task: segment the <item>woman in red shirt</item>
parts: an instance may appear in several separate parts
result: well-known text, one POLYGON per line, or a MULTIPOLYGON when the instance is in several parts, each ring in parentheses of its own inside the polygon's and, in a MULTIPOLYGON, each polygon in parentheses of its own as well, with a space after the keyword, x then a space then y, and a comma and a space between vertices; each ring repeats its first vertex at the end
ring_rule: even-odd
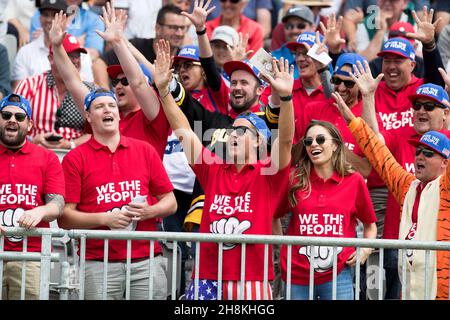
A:
MULTIPOLYGON (((364 224, 364 238, 376 238, 376 219, 368 191, 363 178, 359 173, 352 171, 345 158, 344 151, 345 147, 342 137, 337 128, 327 121, 312 121, 308 127, 303 142, 304 148, 301 150, 298 165, 294 170, 291 188, 289 192, 289 204, 291 208, 292 216, 287 232, 288 235, 302 236, 354 238, 358 219, 364 224)), ((314 250, 311 254, 311 246, 292 246, 291 298, 305 300, 309 299, 309 279, 311 255, 313 255, 314 279, 314 286, 313 299, 328 300, 332 298, 333 247, 321 246, 314 246, 314 250)), ((353 300, 354 296, 352 276, 350 267, 356 263, 356 253, 353 247, 337 247, 337 282, 336 299, 353 300)), ((287 258, 287 249, 284 245, 281 250, 282 279, 286 282, 287 258)), ((362 248, 361 264, 365 262, 372 249, 362 248)))

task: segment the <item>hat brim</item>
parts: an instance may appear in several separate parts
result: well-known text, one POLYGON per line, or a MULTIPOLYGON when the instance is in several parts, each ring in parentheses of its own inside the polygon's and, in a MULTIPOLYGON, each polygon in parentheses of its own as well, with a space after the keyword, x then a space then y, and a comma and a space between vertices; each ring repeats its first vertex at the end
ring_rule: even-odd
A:
POLYGON ((190 61, 199 62, 201 61, 190 57, 180 56, 175 56, 173 59, 173 66, 177 65, 181 61, 190 61))
POLYGON ((313 21, 310 21, 304 18, 294 14, 288 14, 284 16, 281 21, 283 23, 285 23, 287 20, 288 19, 292 17, 298 18, 306 22, 307 23, 313 24, 313 21))
POLYGON ((231 77, 232 73, 237 70, 243 70, 251 74, 262 84, 262 80, 258 78, 258 77, 255 73, 252 68, 245 63, 241 61, 229 61, 224 64, 223 67, 224 70, 229 77, 231 77))
POLYGON ((111 65, 107 67, 107 72, 110 78, 112 79, 116 79, 119 74, 124 73, 122 68, 121 65, 111 65))
POLYGON ((412 138, 407 140, 409 144, 416 148, 420 145, 432 150, 436 152, 442 156, 446 158, 447 158, 446 155, 442 154, 442 152, 431 146, 420 141, 420 139, 416 139, 412 138))
POLYGON ((327 2, 317 1, 307 1, 289 0, 283 0, 282 2, 285 4, 301 4, 307 6, 313 6, 328 7, 332 7, 333 4, 332 1, 327 2))
POLYGON ((67 53, 78 52, 86 54, 88 53, 86 49, 82 47, 69 51, 66 51, 67 53))
POLYGON ((308 49, 309 49, 307 44, 305 43, 296 42, 294 41, 295 42, 290 42, 286 43, 286 47, 291 51, 295 51, 299 48, 297 47, 303 46, 307 48, 308 49))
POLYGON ((433 97, 427 95, 421 94, 415 94, 408 97, 408 99, 412 102, 419 98, 423 98, 430 99, 436 102, 441 105, 442 105, 446 108, 448 108, 448 106, 444 104, 439 100, 433 97))
POLYGON ((49 5, 43 5, 39 7, 39 10, 40 14, 43 10, 52 10, 58 12, 63 11, 63 13, 67 13, 67 8, 62 7, 62 6, 57 8, 57 7, 49 5))
POLYGON ((410 58, 410 57, 403 54, 399 52, 391 50, 386 50, 382 51, 376 54, 378 55, 376 56, 383 57, 387 54, 394 54, 410 60, 415 61, 410 58))
POLYGON ((211 44, 214 41, 222 41, 228 45, 232 47, 235 45, 233 43, 229 43, 229 41, 227 41, 226 37, 219 35, 215 37, 210 40, 211 44))

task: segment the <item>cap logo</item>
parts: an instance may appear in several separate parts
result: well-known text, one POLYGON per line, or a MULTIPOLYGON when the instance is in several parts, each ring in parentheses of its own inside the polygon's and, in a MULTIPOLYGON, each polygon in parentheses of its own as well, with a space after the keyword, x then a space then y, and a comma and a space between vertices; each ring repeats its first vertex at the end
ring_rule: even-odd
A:
POLYGON ((303 41, 315 43, 315 35, 311 34, 301 34, 298 39, 297 42, 303 41))
POLYGON ((440 139, 437 137, 430 135, 424 135, 422 139, 423 142, 428 142, 436 146, 438 146, 440 139))
POLYGON ((180 53, 180 55, 196 55, 196 50, 193 48, 183 48, 180 53))
POLYGON ((77 41, 76 37, 72 36, 70 36, 69 35, 68 40, 71 44, 77 44, 77 41))
POLYGON ((385 47, 386 49, 391 48, 399 49, 403 51, 406 51, 406 44, 401 42, 395 41, 391 41, 393 42, 387 42, 385 47))
POLYGON ((434 96, 438 96, 438 90, 436 88, 426 87, 422 87, 421 89, 420 87, 417 93, 420 94, 425 94, 434 96))

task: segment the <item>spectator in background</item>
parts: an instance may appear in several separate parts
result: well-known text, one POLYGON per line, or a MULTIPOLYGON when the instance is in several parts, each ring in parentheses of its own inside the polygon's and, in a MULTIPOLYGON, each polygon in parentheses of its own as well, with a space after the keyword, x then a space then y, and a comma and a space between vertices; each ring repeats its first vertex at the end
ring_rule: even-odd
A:
MULTIPOLYGON (((75 103, 71 94, 67 89, 54 62, 52 49, 50 51, 48 57, 50 68, 41 74, 26 78, 19 83, 15 91, 29 100, 33 110, 33 119, 34 125, 30 133, 31 142, 41 145, 47 148, 60 149, 72 149, 86 141, 90 136, 83 134, 84 126, 84 118, 80 113, 75 103)), ((81 68, 80 63, 80 55, 87 52, 79 43, 76 37, 67 34, 62 45, 66 51, 70 55, 71 61, 79 72, 81 68)), ((90 90, 94 88, 93 84, 85 81, 84 84, 90 90)))
MULTIPOLYGON (((43 31, 38 38, 32 41, 28 44, 22 47, 16 54, 11 78, 13 90, 17 87, 18 83, 26 78, 39 75, 50 69, 49 57, 49 45, 50 43, 48 34, 55 14, 61 10, 65 11, 66 13, 67 7, 64 0, 54 0, 56 1, 43 0, 39 9, 39 19, 43 31)), ((83 80, 93 82, 93 76, 91 66, 92 62, 88 55, 83 55, 81 58, 81 73, 83 80)))
POLYGON ((218 26, 227 25, 233 27, 238 32, 249 35, 249 40, 247 48, 248 51, 253 50, 253 53, 263 47, 263 30, 260 24, 244 16, 242 12, 248 0, 221 0, 220 5, 222 11, 220 15, 216 18, 207 22, 206 25, 206 31, 209 38, 211 38, 213 32, 218 26))
POLYGON ((36 10, 35 1, 29 0, 9 0, 5 12, 6 19, 8 20, 8 23, 14 26, 18 33, 18 48, 30 42, 30 29, 31 19, 36 10))
POLYGON ((223 78, 225 79, 227 86, 229 86, 229 78, 223 68, 224 64, 229 61, 234 60, 232 56, 231 51, 239 42, 239 35, 235 29, 229 26, 220 26, 215 28, 210 39, 211 47, 216 65, 223 78))
MULTIPOLYGON (((313 26, 314 30, 319 29, 319 22, 323 22, 326 26, 328 18, 320 14, 320 12, 323 8, 327 8, 332 6, 332 1, 328 0, 321 1, 321 0, 304 1, 300 0, 283 0, 284 6, 284 12, 287 12, 290 8, 294 6, 303 4, 307 6, 313 11, 314 17, 313 26)), ((283 23, 279 23, 272 31, 272 38, 270 46, 270 50, 275 50, 279 48, 289 40, 285 38, 285 32, 283 23)))
MULTIPOLYGON (((439 35, 437 45, 442 58, 442 63, 443 61, 444 66, 450 65, 450 24, 445 25, 441 23, 440 26, 444 25, 444 27, 439 35)), ((447 69, 448 72, 450 69, 447 69)))
POLYGON ((435 0, 434 3, 432 7, 433 7, 436 13, 436 19, 441 18, 442 18, 443 23, 437 26, 436 31, 437 34, 439 35, 444 27, 450 24, 450 0, 438 0, 440 1, 435 0))
MULTIPOLYGON (((25 98, 15 94, 11 94, 0 100, 0 190, 6 190, 7 197, 3 198, 0 204, 0 231, 3 231, 3 227, 44 228, 49 228, 49 222, 54 220, 62 214, 64 205, 64 181, 61 165, 55 153, 30 143, 27 138, 27 134, 33 125, 31 105, 25 98)), ((4 293, 3 297, 9 300, 18 300, 21 296, 21 289, 25 290, 25 299, 39 300, 41 267, 39 261, 28 261, 25 268, 26 288, 21 287, 22 270, 23 266, 21 261, 8 260, 2 262, 2 289, 4 293)), ((41 253, 41 237, 27 237, 27 248, 24 248, 24 236, 5 236, 4 241, 4 251, 23 251, 41 253)), ((6 194, 2 192, 2 196, 6 194)))
POLYGON ((10 78, 10 69, 8 53, 6 47, 0 44, 0 95, 0 99, 1 99, 10 93, 11 93, 10 78))
MULTIPOLYGON (((291 7, 286 13, 282 19, 282 21, 284 28, 286 42, 295 42, 298 36, 302 33, 308 31, 314 31, 314 14, 309 7, 302 5, 296 5, 298 6, 291 7)), ((285 42, 279 49, 272 51, 272 56, 278 59, 283 58, 289 61, 290 65, 294 66, 294 79, 297 79, 299 77, 299 73, 295 58, 291 51, 287 48, 285 42)))

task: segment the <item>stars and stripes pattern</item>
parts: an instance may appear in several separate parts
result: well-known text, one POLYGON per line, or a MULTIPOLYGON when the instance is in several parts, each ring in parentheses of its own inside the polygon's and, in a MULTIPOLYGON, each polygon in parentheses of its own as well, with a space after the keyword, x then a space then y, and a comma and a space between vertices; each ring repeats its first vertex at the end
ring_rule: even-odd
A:
MULTIPOLYGON (((199 279, 198 288, 198 300, 217 300, 218 292, 218 282, 214 280, 199 279)), ((243 300, 264 300, 264 286, 262 281, 245 281, 244 288, 243 300)), ((241 281, 228 281, 224 280, 222 283, 222 295, 221 300, 239 300, 241 291, 241 281)), ((195 294, 194 290, 195 288, 195 283, 193 279, 188 289, 186 295, 186 300, 194 300, 195 294)), ((266 292, 267 300, 272 300, 272 290, 270 284, 267 282, 266 292)))

